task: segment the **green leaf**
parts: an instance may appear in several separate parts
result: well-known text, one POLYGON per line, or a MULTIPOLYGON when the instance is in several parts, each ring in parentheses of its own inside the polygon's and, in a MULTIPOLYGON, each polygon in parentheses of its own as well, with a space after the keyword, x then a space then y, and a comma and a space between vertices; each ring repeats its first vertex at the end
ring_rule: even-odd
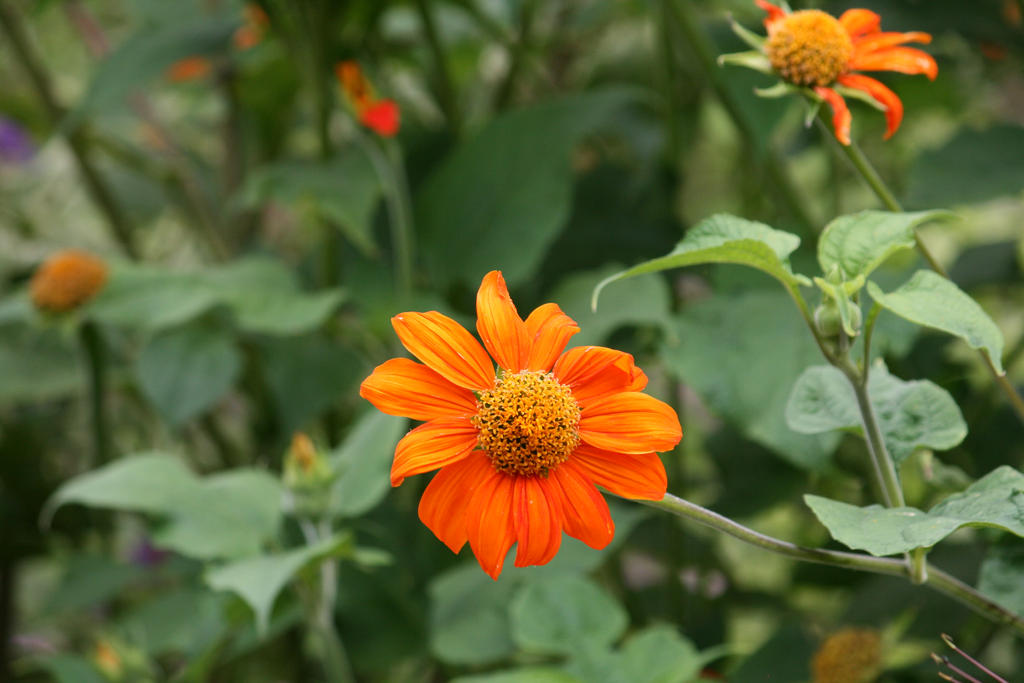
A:
POLYGON ((605 296, 604 305, 600 311, 594 312, 590 306, 590 296, 595 285, 619 269, 615 266, 609 266, 598 270, 570 275, 563 279, 547 299, 558 303, 563 310, 579 324, 580 332, 573 336, 570 342, 572 346, 599 345, 605 343, 609 335, 617 329, 627 325, 650 325, 664 328, 668 325, 671 305, 668 285, 658 276, 638 278, 613 289, 605 296))
POLYGON ((574 576, 564 576, 531 583, 522 589, 512 602, 511 611, 513 637, 520 647, 531 652, 554 654, 569 654, 591 647, 607 646, 619 638, 628 624, 628 618, 622 607, 604 591, 590 581, 574 576))
POLYGON ((308 211, 319 217, 333 222, 350 241, 366 255, 371 256, 377 253, 377 247, 373 240, 372 225, 373 212, 379 202, 382 191, 379 179, 369 157, 361 149, 352 147, 334 159, 312 162, 277 162, 257 169, 249 176, 234 203, 240 208, 258 208, 270 202, 284 204, 301 211, 308 211))
POLYGON ((81 656, 69 654, 56 654, 37 658, 32 660, 38 667, 49 673, 55 683, 109 683, 109 679, 100 673, 91 661, 81 656))
POLYGON ((518 583, 507 580, 493 581, 474 563, 461 565, 437 576, 430 583, 428 590, 430 601, 430 649, 439 659, 450 664, 479 666, 504 659, 516 652, 516 646, 512 636, 507 607, 518 583))
POLYGON ((66 129, 73 129, 88 115, 116 107, 124 107, 124 99, 131 93, 163 75, 174 62, 189 57, 215 55, 229 45, 231 36, 240 24, 238 17, 210 16, 194 19, 191 13, 188 21, 175 21, 159 26, 144 27, 127 39, 105 58, 97 69, 77 106, 66 118, 62 125, 66 129))
POLYGON ((788 261, 789 255, 799 246, 800 238, 790 233, 774 229, 764 224, 725 214, 717 214, 704 220, 688 231, 686 235, 668 255, 641 264, 604 279, 594 290, 592 304, 595 309, 602 289, 610 283, 638 275, 692 265, 712 263, 729 263, 749 266, 761 270, 786 285, 811 284, 807 277, 793 274, 788 261))
POLYGON ((151 338, 141 352, 135 368, 138 381, 143 392, 160 414, 173 426, 179 426, 208 410, 232 388, 241 371, 242 360, 230 332, 206 320, 198 320, 180 327, 163 331, 151 338))
POLYGON ((619 654, 619 663, 626 680, 632 683, 687 683, 697 677, 708 658, 700 653, 691 641, 681 636, 674 627, 667 625, 648 627, 630 637, 621 648, 619 654))
POLYGON ((140 604, 132 606, 127 614, 117 620, 116 625, 120 632, 131 634, 133 642, 139 643, 146 653, 152 656, 177 653, 193 654, 198 653, 222 636, 231 628, 225 613, 226 596, 216 594, 205 587, 189 586, 160 592, 140 604))
POLYGON ((952 206, 986 201, 1002 196, 1019 198, 1024 182, 1024 167, 1020 163, 1019 151, 1024 145, 1024 126, 1003 124, 992 126, 984 130, 961 129, 946 145, 938 149, 925 151, 916 158, 909 175, 908 203, 918 207, 952 206))
POLYGON ((282 263, 268 257, 246 257, 221 266, 189 272, 129 264, 116 264, 104 289, 88 307, 87 312, 102 323, 154 331, 186 322, 217 306, 227 307, 237 324, 243 331, 276 335, 292 335, 312 331, 323 323, 345 297, 340 290, 326 290, 310 294, 301 291, 292 272, 282 263))
POLYGON ((406 430, 407 420, 370 410, 360 418, 342 443, 329 457, 332 467, 338 475, 331 492, 331 513, 341 517, 355 517, 367 511, 379 503, 386 495, 390 487, 390 469, 397 443, 406 430))
POLYGON ((65 482, 50 498, 43 510, 43 521, 48 522, 59 507, 72 503, 95 507, 152 514, 166 521, 153 534, 154 545, 200 559, 241 556, 258 552, 263 543, 276 533, 280 518, 281 486, 277 479, 260 470, 241 468, 203 478, 196 477, 177 457, 159 453, 148 453, 124 458, 65 482))
MULTIPOLYGON (((930 381, 905 381, 891 375, 882 361, 877 361, 870 370, 868 393, 887 447, 896 463, 900 464, 918 448, 943 450, 955 447, 966 437, 967 426, 957 405, 948 392, 930 381)), ((793 388, 786 406, 786 420, 791 429, 806 434, 814 434, 835 430, 854 430, 861 434, 861 417, 853 389, 842 372, 831 366, 815 366, 804 371, 793 388)))
POLYGON ((432 276, 445 285, 459 282, 475 284, 486 270, 500 268, 511 287, 523 283, 532 275, 570 216, 573 174, 569 155, 580 139, 606 123, 613 114, 636 99, 632 91, 616 90, 573 95, 507 113, 492 120, 471 139, 459 145, 428 178, 416 196, 415 210, 417 230, 422 239, 422 252, 432 276))
POLYGON ((839 440, 836 434, 810 436, 796 433, 785 423, 785 405, 792 386, 806 367, 820 361, 820 352, 788 295, 775 291, 755 291, 736 295, 720 295, 691 306, 678 315, 675 333, 662 349, 661 354, 670 372, 692 387, 713 410, 736 425, 745 436, 769 448, 791 463, 805 469, 819 470, 824 468, 839 440))
POLYGON ((1024 545, 1018 542, 997 544, 990 549, 981 565, 978 584, 978 589, 984 594, 1019 616, 1024 617, 1024 545))
POLYGON ((876 505, 860 507, 812 495, 805 495, 805 501, 834 538, 850 548, 864 550, 876 556, 899 554, 918 548, 929 548, 959 528, 967 526, 993 527, 1024 537, 1024 475, 1008 466, 1001 466, 960 493, 950 496, 926 513, 911 507, 886 508, 876 505))
POLYGON ((827 225, 819 238, 818 247, 818 260, 823 273, 827 273, 837 267, 845 278, 851 280, 860 275, 867 276, 893 254, 904 249, 912 249, 915 244, 915 228, 922 223, 951 215, 941 211, 926 211, 915 213, 897 213, 878 211, 863 211, 855 214, 837 217, 827 225))
POLYGON ((1000 374, 1004 373, 1001 360, 1004 342, 1000 330, 977 302, 950 281, 931 271, 921 270, 913 275, 911 279, 895 291, 885 294, 872 282, 868 283, 867 288, 872 298, 885 308, 899 316, 920 325, 937 329, 961 338, 973 348, 982 349, 1000 374))
POLYGON ((580 679, 565 672, 557 669, 538 667, 526 667, 524 668, 495 672, 486 674, 459 677, 452 680, 452 683, 581 683, 580 679))
POLYGON ((351 537, 346 534, 325 539, 317 543, 285 553, 244 558, 207 571, 205 575, 206 582, 214 589, 231 591, 241 597, 252 609, 256 617, 257 629, 260 634, 266 633, 274 603, 279 594, 297 572, 308 566, 337 554, 351 544, 351 537))
POLYGON ((85 381, 73 339, 53 329, 39 329, 18 325, 0 326, 0 402, 45 400, 69 395, 84 391, 85 381))

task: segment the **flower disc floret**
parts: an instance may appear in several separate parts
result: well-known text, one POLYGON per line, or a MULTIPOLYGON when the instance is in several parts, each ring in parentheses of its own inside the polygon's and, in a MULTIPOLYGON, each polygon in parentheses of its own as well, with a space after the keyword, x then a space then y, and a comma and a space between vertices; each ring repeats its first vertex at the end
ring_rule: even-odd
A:
POLYGON ((497 381, 494 389, 479 392, 477 399, 477 413, 471 420, 479 430, 478 445, 487 455, 496 470, 508 474, 527 476, 547 476, 551 470, 568 459, 580 442, 578 429, 581 411, 569 387, 562 384, 551 374, 538 371, 526 371, 517 373, 506 373, 497 381))
POLYGON ((805 10, 792 13, 772 25, 765 48, 766 53, 773 67, 785 80, 800 86, 827 86, 847 71, 849 62, 853 54, 853 44, 850 37, 836 18, 820 10, 805 10))

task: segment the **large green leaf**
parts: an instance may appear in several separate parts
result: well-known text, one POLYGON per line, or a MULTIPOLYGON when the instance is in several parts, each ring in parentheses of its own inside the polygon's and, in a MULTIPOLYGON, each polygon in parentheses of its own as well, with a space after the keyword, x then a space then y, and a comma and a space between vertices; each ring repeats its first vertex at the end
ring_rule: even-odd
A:
MULTIPOLYGON (((930 381, 905 381, 891 375, 883 363, 879 360, 870 370, 868 392, 887 447, 897 464, 901 463, 918 448, 949 449, 959 444, 967 434, 967 426, 957 405, 948 392, 930 381)), ((843 373, 831 366, 815 366, 804 371, 793 388, 786 406, 786 423, 797 432, 813 434, 842 429, 861 430, 861 416, 853 389, 843 373)))
POLYGON ((581 330, 570 339, 571 346, 600 345, 606 342, 609 335, 618 328, 627 325, 649 325, 663 327, 668 326, 671 301, 667 284, 658 276, 638 278, 613 289, 606 294, 601 310, 594 312, 590 306, 590 296, 596 284, 618 270, 614 265, 594 271, 575 274, 565 277, 547 299, 558 303, 563 310, 579 324, 581 330))
POLYGON ((143 265, 116 264, 105 288, 88 307, 88 314, 107 324, 153 330, 181 324, 217 306, 223 306, 230 311, 239 327, 248 332, 282 335, 292 335, 310 331, 322 324, 344 298, 341 290, 329 290, 313 293, 302 293, 292 272, 283 264, 271 258, 254 256, 243 258, 221 266, 188 272, 143 265))
POLYGON ((255 615, 258 633, 266 633, 274 603, 279 594, 297 572, 309 565, 337 554, 352 543, 349 535, 338 535, 304 547, 284 553, 249 557, 207 570, 205 581, 214 589, 231 591, 240 596, 252 609, 255 615))
POLYGON ((369 510, 382 500, 390 488, 390 470, 396 444, 405 431, 407 420, 370 410, 358 420, 344 441, 330 456, 331 464, 338 476, 332 488, 330 509, 333 514, 343 517, 355 517, 369 510))
POLYGON ((887 294, 871 281, 866 286, 873 299, 888 310, 914 323, 944 331, 960 338, 974 348, 984 350, 998 371, 1003 372, 1001 359, 1004 343, 1001 331, 978 303, 949 280, 931 271, 922 270, 915 273, 910 280, 896 290, 887 294))
POLYGON ((669 254, 643 263, 608 277, 596 286, 593 295, 593 304, 595 308, 602 290, 610 283, 638 275, 692 265, 712 263, 727 263, 744 265, 761 270, 787 285, 811 284, 807 278, 793 273, 789 264, 789 256, 799 246, 800 238, 790 233, 774 229, 767 225, 726 214, 717 214, 702 221, 688 231, 686 235, 669 254))
POLYGON ((416 196, 415 215, 424 257, 433 276, 442 283, 475 283, 489 269, 500 269, 512 287, 529 279, 570 215, 573 174, 569 155, 580 138, 604 124, 614 112, 635 99, 633 92, 617 90, 573 95, 504 114, 493 120, 468 141, 463 143, 429 176, 416 196))
POLYGON ((150 339, 139 355, 135 370, 141 389, 160 414, 172 425, 178 426, 208 410, 232 388, 242 368, 242 356, 236 348, 232 332, 203 318, 180 327, 162 331, 150 339))
POLYGON ((673 626, 662 625, 650 627, 630 637, 622 646, 619 653, 619 664, 625 680, 634 683, 687 683, 697 678, 702 668, 714 654, 710 657, 699 652, 691 641, 681 636, 673 626))
POLYGON ((899 554, 918 548, 931 547, 959 528, 966 526, 994 527, 1024 537, 1024 475, 1008 466, 1001 466, 973 484, 964 491, 953 495, 936 505, 927 513, 910 507, 886 508, 876 505, 860 507, 812 495, 805 495, 806 502, 835 539, 853 549, 864 550, 876 556, 899 554))
POLYGON ((610 596, 592 582, 576 576, 563 576, 530 583, 523 588, 512 602, 511 611, 513 637, 520 647, 531 652, 554 654, 569 654, 593 647, 608 646, 620 637, 628 624, 628 617, 623 608, 610 596))
POLYGON ((947 215, 945 212, 929 211, 914 213, 897 213, 878 211, 863 211, 858 213, 839 217, 830 222, 823 231, 818 243, 818 259, 823 273, 829 274, 834 269, 838 269, 846 279, 851 280, 859 275, 867 276, 893 254, 901 250, 914 248, 915 242, 915 228, 922 223, 947 215))
POLYGON ((359 148, 350 148, 334 159, 312 162, 277 162, 257 169, 250 175, 235 202, 242 208, 257 208, 268 202, 287 204, 300 211, 308 211, 335 224, 352 243, 366 254, 371 255, 377 252, 372 233, 372 215, 381 195, 380 181, 368 155, 359 148))
POLYGON ((984 130, 962 129, 943 147, 920 154, 913 164, 909 177, 908 203, 916 207, 952 206, 990 200, 1000 196, 1019 197, 1024 183, 1024 167, 1020 163, 1019 149, 1024 148, 1024 127, 1017 125, 996 125, 984 130))
POLYGON ((737 425, 745 436, 771 449, 787 461, 806 469, 823 469, 840 438, 834 434, 810 435, 795 433, 785 422, 785 406, 791 388, 803 370, 821 360, 820 351, 787 294, 775 291, 757 291, 734 295, 721 295, 689 307, 678 316, 674 338, 668 341, 661 352, 668 369, 697 392, 715 412, 737 425))
POLYGON ((1016 542, 997 544, 990 549, 981 565, 978 583, 978 590, 1013 612, 1024 618, 1024 544, 1016 542))
POLYGON ((264 542, 275 534, 280 520, 281 486, 277 479, 261 470, 241 468, 203 478, 196 477, 177 457, 157 452, 126 457, 65 482, 48 501, 44 510, 44 520, 51 518, 58 508, 73 502, 92 507, 148 513, 165 520, 153 534, 154 545, 201 559, 244 556, 258 552, 264 542))
POLYGON ((480 570, 475 561, 460 566, 439 575, 432 580, 428 589, 430 600, 430 649, 436 656, 447 663, 461 665, 481 665, 504 659, 515 652, 516 646, 512 636, 508 613, 508 606, 517 585, 515 581, 504 580, 494 581, 480 570))

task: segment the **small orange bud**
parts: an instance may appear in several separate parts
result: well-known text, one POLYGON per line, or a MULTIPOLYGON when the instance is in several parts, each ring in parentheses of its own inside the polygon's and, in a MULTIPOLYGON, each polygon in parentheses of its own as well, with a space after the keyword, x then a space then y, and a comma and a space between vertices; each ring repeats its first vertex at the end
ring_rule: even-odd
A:
POLYGON ((102 640, 97 643, 93 656, 93 659, 97 667, 109 678, 117 679, 120 678, 123 670, 121 657, 110 643, 102 640))
POLYGON ((395 135, 399 128, 400 119, 398 106, 393 100, 385 99, 377 102, 362 111, 359 119, 362 124, 384 137, 391 137, 395 135))
POLYGON ((206 76, 211 71, 212 67, 211 63, 207 58, 195 56, 180 60, 171 65, 167 72, 167 78, 173 82, 183 82, 200 79, 206 76))
POLYGON ((80 250, 63 250, 53 255, 38 268, 30 283, 30 292, 31 298, 36 307, 42 310, 53 312, 63 312, 71 310, 83 304, 99 292, 107 280, 108 270, 104 262, 88 253, 80 250))
POLYGON ((316 462, 317 455, 315 447, 311 439, 305 434, 297 431, 293 436, 290 452, 291 456, 303 472, 309 472, 316 462))

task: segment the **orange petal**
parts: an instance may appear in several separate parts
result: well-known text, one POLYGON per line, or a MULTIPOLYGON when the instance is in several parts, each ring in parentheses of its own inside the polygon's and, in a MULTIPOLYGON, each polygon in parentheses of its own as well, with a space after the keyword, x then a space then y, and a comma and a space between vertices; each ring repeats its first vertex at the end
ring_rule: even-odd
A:
POLYGON ((672 450, 682 437, 680 422, 674 410, 664 402, 639 392, 620 392, 600 397, 583 405, 579 429, 580 438, 590 445, 622 453, 635 454, 672 450))
POLYGON ((557 379, 571 388, 577 401, 581 403, 612 393, 626 391, 639 391, 646 386, 647 378, 643 371, 636 367, 631 355, 617 350, 594 346, 572 348, 564 353, 554 365, 553 372, 557 379))
POLYGON ((474 452, 465 458, 442 468, 433 478, 424 491, 418 507, 419 519, 453 552, 459 552, 467 541, 466 522, 466 513, 470 499, 477 486, 495 470, 483 452, 474 452))
POLYGON ((534 310, 525 321, 530 347, 529 354, 525 369, 546 371, 550 370, 572 336, 578 332, 580 328, 574 320, 563 312, 557 304, 547 303, 534 310))
POLYGON ((833 111, 833 122, 835 137, 844 145, 851 145, 850 135, 851 115, 843 97, 831 88, 818 86, 814 88, 815 92, 830 105, 833 111))
POLYGON ((400 314, 392 318, 391 322, 403 345, 426 365, 448 380, 461 387, 477 390, 493 388, 495 381, 493 363, 476 339, 456 321, 436 311, 423 313, 409 312, 400 314))
POLYGON ((851 9, 846 11, 839 17, 839 21, 851 38, 856 38, 863 35, 879 31, 881 18, 877 13, 866 9, 851 9))
POLYGON ((399 486, 405 477, 434 470, 456 462, 466 457, 477 446, 477 428, 466 418, 441 418, 424 424, 412 430, 401 439, 397 445, 394 459, 391 470, 391 486, 399 486))
POLYGON ((854 41, 854 54, 864 54, 885 48, 901 45, 908 42, 916 42, 926 44, 930 43, 933 37, 929 34, 922 32, 877 32, 860 38, 854 41))
POLYGON ((429 420, 440 417, 455 417, 476 414, 476 401, 471 391, 454 385, 436 372, 425 366, 405 358, 395 358, 380 365, 360 385, 360 396, 367 400, 384 413, 420 420, 429 420))
POLYGON ((938 69, 937 64, 932 56, 916 48, 900 47, 892 47, 865 54, 855 53, 850 62, 850 68, 854 70, 877 71, 891 71, 909 74, 924 74, 933 81, 937 75, 938 69))
POLYGON ((562 526, 562 513, 558 492, 554 490, 548 480, 538 477, 514 477, 514 485, 512 514, 517 543, 515 566, 520 567, 546 564, 555 556, 561 544, 562 526))
POLYGON ((664 497, 667 490, 667 477, 663 463, 656 453, 647 453, 631 455, 616 453, 582 444, 573 454, 571 461, 590 481, 614 494, 630 499, 659 500, 664 497))
POLYGON ((357 100, 356 107, 359 111, 360 122, 365 126, 383 137, 392 137, 397 134, 400 124, 400 111, 396 102, 389 99, 385 99, 374 102, 359 104, 357 100))
POLYGON ((903 106, 901 101, 895 93, 876 79, 859 74, 850 73, 839 77, 838 82, 845 86, 863 91, 884 106, 887 125, 886 139, 890 138, 900 125, 903 115, 903 106))
POLYGON ((561 503, 564 521, 563 525, 566 533, 596 549, 602 549, 608 545, 614 536, 614 525, 607 503, 585 472, 577 468, 574 461, 570 460, 562 464, 552 472, 550 479, 561 491, 561 503))
POLYGON ((479 483, 470 499, 466 512, 466 527, 468 541, 482 569, 496 581, 501 572, 505 558, 516 537, 512 513, 515 478, 492 469, 491 474, 479 483))
POLYGON ((491 271, 483 279, 476 298, 477 316, 477 330, 485 346, 500 367, 511 372, 519 372, 525 365, 529 351, 529 343, 526 326, 520 317, 507 289, 505 282, 500 271, 491 271))
POLYGON ((786 13, 783 9, 765 0, 755 0, 755 4, 767 13, 767 16, 764 20, 764 26, 769 27, 777 21, 785 17, 786 13))

